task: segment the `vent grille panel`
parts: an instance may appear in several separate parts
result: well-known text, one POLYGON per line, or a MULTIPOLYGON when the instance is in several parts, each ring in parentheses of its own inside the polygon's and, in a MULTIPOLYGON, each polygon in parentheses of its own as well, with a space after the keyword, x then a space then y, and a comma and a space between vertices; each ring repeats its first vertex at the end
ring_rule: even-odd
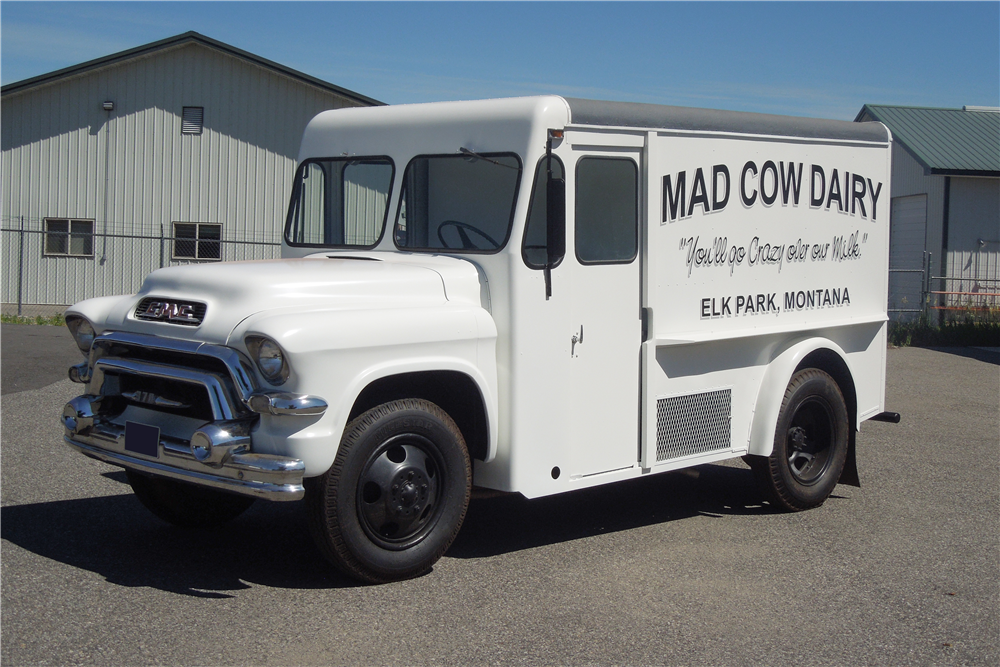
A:
POLYGON ((204 110, 204 107, 183 107, 182 114, 182 134, 202 134, 204 110))
POLYGON ((731 388, 708 392, 657 399, 657 444, 656 461, 660 462, 691 455, 731 449, 731 388))

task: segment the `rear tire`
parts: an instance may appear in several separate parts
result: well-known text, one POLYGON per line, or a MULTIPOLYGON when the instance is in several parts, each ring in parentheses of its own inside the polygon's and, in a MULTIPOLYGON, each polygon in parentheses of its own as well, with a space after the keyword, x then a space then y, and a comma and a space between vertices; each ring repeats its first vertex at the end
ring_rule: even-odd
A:
POLYGON ((777 421, 772 454, 768 457, 748 457, 748 462, 774 504, 788 511, 801 511, 822 505, 838 483, 847 455, 850 425, 845 401, 838 385, 827 373, 817 369, 804 369, 795 374, 787 387, 777 421))
POLYGON ((434 403, 418 399, 405 399, 376 406, 348 424, 333 465, 323 476, 306 480, 306 500, 311 532, 322 554, 341 571, 354 578, 371 583, 381 583, 414 577, 427 572, 448 549, 462 525, 471 493, 471 465, 464 438, 452 418, 434 403))
POLYGON ((126 468, 126 476, 136 496, 145 507, 159 518, 174 525, 189 528, 207 528, 221 525, 237 517, 250 507, 255 499, 251 497, 221 492, 164 478, 146 475, 126 468))

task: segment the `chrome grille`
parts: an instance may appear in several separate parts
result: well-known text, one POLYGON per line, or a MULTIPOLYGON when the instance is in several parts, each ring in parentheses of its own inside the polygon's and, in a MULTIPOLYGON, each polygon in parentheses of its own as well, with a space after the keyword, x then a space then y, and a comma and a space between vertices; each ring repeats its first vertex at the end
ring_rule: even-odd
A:
POLYGON ((118 373, 118 393, 131 404, 158 410, 164 412, 209 421, 215 419, 205 385, 173 379, 126 373, 118 373))
POLYGON ((657 399, 657 446, 656 461, 660 462, 691 455, 729 449, 731 445, 731 389, 722 389, 708 392, 657 399))
POLYGON ((106 332, 96 338, 92 348, 89 393, 106 397, 109 405, 119 410, 129 405, 151 409, 164 413, 210 421, 242 418, 251 414, 246 400, 257 389, 247 361, 234 349, 212 344, 122 332, 106 332))

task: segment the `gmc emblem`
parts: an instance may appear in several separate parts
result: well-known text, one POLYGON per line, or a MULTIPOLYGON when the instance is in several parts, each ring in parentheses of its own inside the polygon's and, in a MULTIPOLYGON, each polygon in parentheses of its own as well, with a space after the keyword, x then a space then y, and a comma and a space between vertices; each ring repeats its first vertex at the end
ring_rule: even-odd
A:
POLYGON ((163 301, 153 301, 148 306, 145 313, 146 317, 162 320, 196 321, 193 305, 176 304, 163 301))
POLYGON ((194 325, 200 324, 204 313, 204 308, 199 308, 200 304, 196 304, 153 299, 147 299, 137 308, 135 316, 141 319, 162 321, 179 324, 194 325))

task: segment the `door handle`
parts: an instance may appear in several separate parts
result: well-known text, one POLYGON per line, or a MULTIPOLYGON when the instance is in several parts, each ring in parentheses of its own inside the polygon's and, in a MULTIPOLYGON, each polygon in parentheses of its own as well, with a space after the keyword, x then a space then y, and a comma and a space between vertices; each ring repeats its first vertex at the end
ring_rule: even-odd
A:
POLYGON ((571 339, 571 357, 575 355, 575 348, 578 343, 581 344, 584 342, 584 328, 582 323, 580 327, 579 333, 574 333, 571 339))

